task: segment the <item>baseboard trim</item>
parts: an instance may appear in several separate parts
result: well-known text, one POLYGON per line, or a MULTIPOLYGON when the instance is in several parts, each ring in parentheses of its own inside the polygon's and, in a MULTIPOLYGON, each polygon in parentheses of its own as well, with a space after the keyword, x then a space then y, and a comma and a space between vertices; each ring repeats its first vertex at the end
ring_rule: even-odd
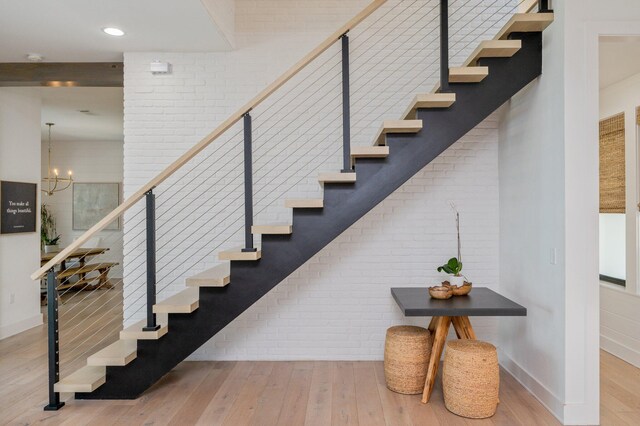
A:
POLYGON ((509 357, 503 350, 498 349, 500 363, 503 368, 508 372, 540 402, 563 424, 565 413, 565 404, 547 388, 530 374, 516 362, 509 357))
POLYGON ((0 340, 7 338, 29 329, 37 326, 43 324, 43 316, 41 313, 32 317, 19 321, 18 322, 0 327, 0 340))
POLYGON ((640 368, 640 353, 637 351, 627 346, 623 343, 606 336, 600 333, 600 347, 604 350, 621 359, 635 366, 636 367, 640 368))

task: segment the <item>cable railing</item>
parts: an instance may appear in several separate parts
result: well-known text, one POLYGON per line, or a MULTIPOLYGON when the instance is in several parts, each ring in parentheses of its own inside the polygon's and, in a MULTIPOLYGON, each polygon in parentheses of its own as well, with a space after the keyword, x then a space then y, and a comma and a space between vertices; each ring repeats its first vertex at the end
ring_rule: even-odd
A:
MULTIPOLYGON (((318 172, 333 170, 352 173, 350 146, 370 145, 383 119, 400 118, 410 100, 418 93, 447 90, 449 63, 460 66, 481 39, 492 38, 512 14, 530 7, 531 0, 376 0, 178 159, 135 192, 116 209, 31 276, 38 280, 46 274, 48 294, 50 410, 62 406, 53 384, 82 365, 91 354, 117 340, 121 329, 137 322, 143 330, 155 330, 167 320, 152 313, 154 303, 182 289, 185 278, 217 264, 216 252, 235 244, 248 251, 258 248, 261 240, 250 232, 252 224, 290 221, 291 212, 283 206, 284 198, 320 198, 322 190, 316 179, 318 172), (76 257, 73 264, 67 259, 97 236, 103 249, 122 247, 122 260, 109 259, 109 252, 76 257), (66 271, 85 267, 82 273, 66 277, 57 265, 66 260, 66 271), (124 232, 110 232, 104 229, 117 220, 124 232)), ((536 2, 541 11, 548 9, 547 1, 536 2)))

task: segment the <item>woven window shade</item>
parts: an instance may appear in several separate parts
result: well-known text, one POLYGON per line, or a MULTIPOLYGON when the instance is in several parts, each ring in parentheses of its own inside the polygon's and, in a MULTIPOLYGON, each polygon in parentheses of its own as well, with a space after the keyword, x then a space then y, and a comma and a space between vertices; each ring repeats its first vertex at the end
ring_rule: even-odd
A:
POLYGON ((612 117, 600 121, 599 132, 600 190, 600 213, 625 213, 625 141, 624 112, 612 117))

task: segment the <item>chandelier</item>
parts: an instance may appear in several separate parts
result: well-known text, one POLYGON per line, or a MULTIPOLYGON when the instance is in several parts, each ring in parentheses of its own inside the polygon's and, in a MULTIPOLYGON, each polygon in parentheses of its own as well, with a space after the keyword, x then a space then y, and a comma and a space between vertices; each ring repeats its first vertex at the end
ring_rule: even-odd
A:
POLYGON ((50 196, 57 192, 59 192, 69 188, 73 181, 71 169, 68 172, 68 176, 65 178, 59 177, 58 168, 51 169, 51 128, 55 123, 45 123, 48 127, 48 162, 47 177, 42 179, 43 183, 42 188, 43 192, 50 196), (59 189, 59 185, 65 185, 59 189))

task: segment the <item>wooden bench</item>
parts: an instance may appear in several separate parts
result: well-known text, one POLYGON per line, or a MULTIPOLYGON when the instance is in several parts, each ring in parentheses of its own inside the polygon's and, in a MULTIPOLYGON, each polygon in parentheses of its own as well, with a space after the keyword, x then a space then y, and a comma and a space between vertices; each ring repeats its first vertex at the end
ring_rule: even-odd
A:
POLYGON ((103 287, 108 288, 112 288, 107 279, 109 270, 119 264, 115 262, 101 262, 103 263, 87 264, 77 267, 73 267, 65 269, 57 274, 57 278, 60 282, 58 289, 62 290, 78 286, 84 286, 88 289, 94 289, 103 287), (69 282, 69 278, 77 275, 80 279, 74 283, 69 282), (97 276, 86 277, 87 275, 93 272, 98 272, 97 276), (97 285, 88 286, 91 282, 98 280, 97 285))

